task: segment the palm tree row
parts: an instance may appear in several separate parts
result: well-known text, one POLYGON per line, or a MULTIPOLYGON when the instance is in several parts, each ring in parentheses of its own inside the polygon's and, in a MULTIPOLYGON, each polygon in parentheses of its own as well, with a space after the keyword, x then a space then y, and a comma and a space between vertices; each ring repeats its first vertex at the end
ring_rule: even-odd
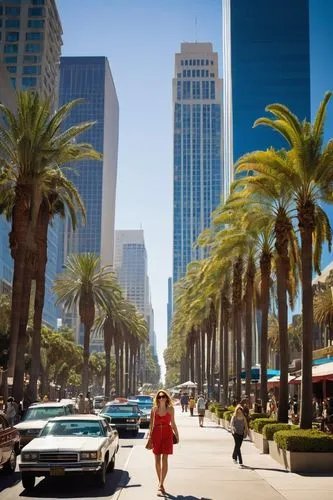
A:
POLYGON ((269 313, 272 308, 271 294, 276 297, 279 335, 280 374, 279 421, 288 422, 288 304, 293 307, 300 281, 302 297, 302 351, 301 428, 310 428, 312 424, 311 398, 312 392, 313 302, 312 271, 320 272, 321 251, 324 241, 331 245, 331 226, 321 203, 332 203, 333 157, 333 142, 323 143, 326 108, 332 94, 327 93, 319 107, 314 122, 301 121, 286 107, 280 104, 269 105, 266 109, 272 116, 257 119, 254 126, 265 125, 279 133, 285 140, 286 148, 278 151, 272 148, 247 154, 240 158, 235 165, 236 179, 231 188, 230 196, 212 215, 213 226, 200 236, 198 243, 210 248, 210 256, 203 261, 190 264, 186 276, 177 284, 176 312, 173 325, 173 337, 177 337, 181 356, 196 367, 196 379, 201 389, 203 380, 207 380, 208 389, 213 388, 214 360, 215 347, 210 345, 218 331, 219 337, 219 379, 223 380, 224 396, 226 401, 229 377, 234 376, 236 381, 236 400, 241 398, 242 351, 245 355, 246 393, 249 393, 251 380, 253 324, 255 312, 260 311, 260 326, 261 398, 264 406, 267 400, 267 338, 269 313), (212 322, 212 311, 219 320, 212 322), (211 330, 212 323, 216 333, 211 330))

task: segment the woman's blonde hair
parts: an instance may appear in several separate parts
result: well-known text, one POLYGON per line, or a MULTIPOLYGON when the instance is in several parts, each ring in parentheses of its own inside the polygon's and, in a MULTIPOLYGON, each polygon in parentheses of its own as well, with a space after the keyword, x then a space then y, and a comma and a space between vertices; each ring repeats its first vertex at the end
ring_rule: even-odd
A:
POLYGON ((242 405, 240 404, 238 404, 235 409, 234 414, 235 417, 237 415, 237 411, 240 410, 241 410, 241 411, 243 414, 244 416, 244 411, 242 405))
POLYGON ((172 407, 173 405, 172 399, 171 398, 169 394, 163 389, 158 391, 157 392, 154 399, 154 407, 158 407, 158 398, 159 394, 163 393, 166 397, 166 407, 172 407))

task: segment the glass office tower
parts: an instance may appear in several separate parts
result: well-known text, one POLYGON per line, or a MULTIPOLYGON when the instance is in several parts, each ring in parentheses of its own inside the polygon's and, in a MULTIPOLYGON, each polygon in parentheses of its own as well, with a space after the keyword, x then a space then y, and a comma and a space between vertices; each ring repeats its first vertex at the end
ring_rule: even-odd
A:
POLYGON ((254 121, 265 114, 266 105, 277 102, 285 104, 302 119, 311 117, 310 106, 310 51, 309 6, 308 0, 282 0, 271 2, 264 0, 223 0, 223 90, 224 124, 223 128, 224 144, 223 167, 224 171, 223 186, 224 197, 228 195, 230 184, 233 178, 233 164, 243 153, 272 146, 279 148, 283 145, 282 138, 267 127, 252 128, 254 121))
POLYGON ((173 81, 174 141, 174 197, 173 220, 173 281, 174 285, 185 274, 187 265, 192 261, 204 257, 204 249, 193 247, 200 233, 210 225, 211 212, 216 208, 220 201, 221 185, 221 112, 222 82, 218 77, 218 55, 214 51, 211 43, 181 43, 181 53, 176 54, 175 63, 175 77, 173 81))

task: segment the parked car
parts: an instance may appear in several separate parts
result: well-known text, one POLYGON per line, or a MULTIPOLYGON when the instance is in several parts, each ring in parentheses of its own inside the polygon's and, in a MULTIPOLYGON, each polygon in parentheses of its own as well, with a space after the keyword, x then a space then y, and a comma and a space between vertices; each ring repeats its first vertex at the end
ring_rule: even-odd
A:
POLYGON ((20 444, 21 448, 28 444, 31 440, 38 436, 41 430, 49 419, 59 416, 68 416, 73 414, 73 406, 66 403, 59 403, 53 402, 49 403, 32 404, 27 410, 22 421, 15 426, 20 434, 20 444))
POLYGON ((4 415, 0 414, 0 467, 6 472, 12 473, 15 472, 17 456, 20 450, 20 437, 19 433, 16 428, 9 425, 8 421, 4 415))
POLYGON ((36 476, 62 476, 74 474, 93 474, 99 487, 105 485, 107 471, 114 471, 116 455, 119 448, 119 439, 118 432, 110 426, 106 419, 93 415, 71 415, 73 416, 57 417, 49 420, 41 432, 39 437, 31 441, 22 451, 19 467, 22 474, 22 482, 25 489, 30 490, 34 488, 36 476))
POLYGON ((100 413, 99 415, 105 418, 115 426, 118 430, 122 430, 131 431, 134 436, 138 434, 140 426, 141 412, 137 404, 128 402, 129 403, 115 403, 113 402, 106 405, 100 413))
POLYGON ((107 401, 107 398, 104 396, 95 396, 93 400, 93 405, 94 413, 97 414, 103 409, 107 401))
POLYGON ((153 401, 151 397, 149 396, 137 395, 139 396, 134 396, 129 399, 129 402, 136 403, 141 411, 141 419, 140 426, 143 427, 149 427, 150 423, 150 420, 151 410, 153 406, 153 401))

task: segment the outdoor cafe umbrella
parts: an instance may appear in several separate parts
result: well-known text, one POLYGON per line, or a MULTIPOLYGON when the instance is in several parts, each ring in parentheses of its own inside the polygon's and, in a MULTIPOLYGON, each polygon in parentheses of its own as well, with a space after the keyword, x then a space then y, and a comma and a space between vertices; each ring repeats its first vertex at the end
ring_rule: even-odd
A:
POLYGON ((195 383, 191 381, 186 381, 188 382, 185 382, 175 387, 178 389, 189 388, 195 388, 197 387, 197 383, 195 383))

